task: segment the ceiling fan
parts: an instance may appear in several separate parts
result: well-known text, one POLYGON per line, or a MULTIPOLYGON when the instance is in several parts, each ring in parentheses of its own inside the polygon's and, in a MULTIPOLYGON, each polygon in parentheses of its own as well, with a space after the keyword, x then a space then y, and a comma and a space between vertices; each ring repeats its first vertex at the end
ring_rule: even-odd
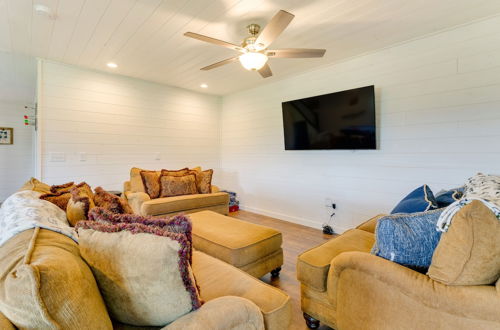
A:
POLYGON ((241 46, 192 32, 185 32, 185 36, 238 51, 243 54, 220 61, 200 69, 203 70, 210 70, 239 60, 243 67, 248 70, 258 71, 263 78, 272 77, 272 72, 267 62, 269 58, 307 58, 322 57, 326 51, 325 49, 314 49, 292 48, 272 50, 268 49, 270 45, 285 29, 290 23, 295 16, 281 9, 264 28, 261 32, 259 24, 251 24, 247 27, 250 35, 243 40, 241 46))

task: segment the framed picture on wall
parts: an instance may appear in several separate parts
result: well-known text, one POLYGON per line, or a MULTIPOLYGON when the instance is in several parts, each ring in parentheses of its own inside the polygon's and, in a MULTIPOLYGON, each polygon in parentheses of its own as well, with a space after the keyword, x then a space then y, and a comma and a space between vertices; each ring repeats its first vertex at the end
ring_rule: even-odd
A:
POLYGON ((0 127, 0 145, 9 145, 13 144, 13 128, 0 127))

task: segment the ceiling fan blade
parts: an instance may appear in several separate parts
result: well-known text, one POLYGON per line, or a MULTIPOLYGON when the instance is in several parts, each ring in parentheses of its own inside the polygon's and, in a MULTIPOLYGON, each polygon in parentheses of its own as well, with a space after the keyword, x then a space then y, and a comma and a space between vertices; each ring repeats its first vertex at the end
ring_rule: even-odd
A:
POLYGON ((183 34, 185 36, 199 40, 209 43, 228 48, 238 51, 242 52, 243 48, 237 45, 217 39, 213 38, 203 35, 191 32, 187 32, 183 34))
POLYGON ((258 69, 259 74, 264 78, 266 78, 272 76, 272 72, 269 65, 266 63, 259 71, 258 69))
POLYGON ((204 67, 199 70, 203 70, 205 71, 213 69, 221 66, 227 64, 234 62, 238 60, 238 56, 230 58, 229 58, 215 63, 205 67, 204 67))
POLYGON ((308 58, 323 57, 326 51, 325 49, 311 49, 293 48, 286 49, 270 50, 266 51, 266 56, 274 58, 308 58))
POLYGON ((255 42, 255 46, 259 49, 264 49, 268 47, 286 28, 294 17, 294 15, 283 10, 280 10, 271 20, 264 28, 259 35, 255 42))

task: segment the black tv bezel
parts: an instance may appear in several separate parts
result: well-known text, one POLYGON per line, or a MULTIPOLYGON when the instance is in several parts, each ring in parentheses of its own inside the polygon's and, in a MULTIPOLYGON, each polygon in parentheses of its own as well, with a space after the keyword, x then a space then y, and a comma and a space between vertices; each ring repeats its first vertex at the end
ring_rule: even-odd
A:
POLYGON ((334 92, 305 97, 303 98, 289 100, 281 102, 282 108, 283 135, 284 151, 305 151, 312 150, 310 151, 327 150, 353 151, 360 150, 365 150, 363 151, 372 150, 378 150, 378 137, 377 116, 375 96, 375 85, 369 85, 335 92, 334 92), (283 104, 289 102, 318 97, 345 92, 366 88, 368 87, 372 87, 373 95, 373 119, 375 130, 375 144, 373 148, 358 148, 354 149, 350 148, 307 148, 305 149, 301 148, 287 149, 285 134, 285 126, 284 111, 283 104))

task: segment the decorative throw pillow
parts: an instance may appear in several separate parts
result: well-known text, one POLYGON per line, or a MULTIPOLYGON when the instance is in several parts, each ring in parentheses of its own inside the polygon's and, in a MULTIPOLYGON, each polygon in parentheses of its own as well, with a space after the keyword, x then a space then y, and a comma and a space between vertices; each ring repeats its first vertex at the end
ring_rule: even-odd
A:
POLYGON ((197 172, 195 170, 191 170, 187 168, 182 168, 184 169, 176 170, 170 170, 162 169, 161 172, 161 176, 174 176, 178 177, 183 176, 189 174, 196 174, 193 172, 197 172))
POLYGON ((70 182, 63 184, 59 185, 55 185, 51 186, 50 192, 54 194, 59 194, 63 193, 68 192, 75 186, 74 182, 70 182))
POLYGON ((433 194, 431 190, 427 185, 423 185, 413 191, 397 204, 397 205, 391 212, 391 214, 400 213, 407 213, 422 212, 432 210, 438 208, 437 203, 433 194))
POLYGON ((65 191, 58 193, 52 193, 44 194, 40 196, 40 199, 48 201, 56 205, 63 210, 66 211, 68 202, 72 195, 68 192, 63 192, 65 191))
POLYGON ((432 255, 438 243, 442 233, 436 230, 436 224, 443 209, 407 214, 396 214, 383 217, 379 219, 376 228, 376 242, 370 253, 417 270, 428 268, 431 263, 432 255))
POLYGON ((117 196, 106 191, 101 187, 96 187, 95 189, 94 200, 95 206, 104 208, 111 212, 120 214, 127 213, 129 214, 133 212, 131 208, 126 200, 117 196))
POLYGON ((479 173, 474 176, 468 179, 464 187, 465 187, 464 198, 468 199, 472 199, 476 198, 483 199, 496 205, 500 207, 500 176, 494 175, 487 175, 479 173))
POLYGON ((437 204, 439 208, 446 207, 453 203, 454 202, 459 200, 463 197, 464 193, 464 187, 458 187, 460 188, 456 188, 448 190, 443 190, 437 193, 435 197, 437 204))
POLYGON ((477 199, 463 207, 454 217, 447 231, 442 236, 432 258, 432 262, 427 274, 434 280, 450 285, 486 285, 494 283, 500 276, 500 221, 490 209, 477 199))
POLYGON ((204 171, 196 172, 196 181, 198 193, 202 194, 206 194, 211 193, 211 183, 213 174, 213 170, 209 169, 204 171))
POLYGON ((158 198, 160 194, 160 176, 161 172, 157 171, 141 171, 140 174, 145 188, 145 192, 153 199, 158 198))
POLYGON ((95 207, 94 200, 94 195, 90 187, 84 182, 75 187, 70 191, 71 197, 67 204, 66 213, 68 221, 71 226, 75 226, 77 222, 83 220, 87 220, 89 211, 95 207))
POLYGON ((198 193, 196 185, 196 178, 194 174, 187 174, 189 175, 180 176, 162 175, 160 179, 161 187, 161 193, 160 197, 167 197, 183 195, 196 194, 198 193))
POLYGON ((45 194, 50 193, 50 191, 51 187, 35 178, 32 177, 32 178, 25 183, 19 190, 19 191, 23 191, 28 190, 40 192, 40 193, 45 194))
POLYGON ((154 226, 166 229, 170 232, 182 234, 185 234, 190 246, 188 259, 191 261, 192 251, 192 224, 189 218, 184 215, 178 215, 168 218, 162 218, 150 216, 143 216, 135 214, 119 214, 113 213, 103 208, 95 207, 89 213, 89 220, 95 221, 107 224, 130 223, 137 223, 149 226, 154 226))
POLYGON ((81 257, 77 243, 65 236, 50 230, 36 228, 23 231, 5 243, 0 250, 0 301, 2 312, 18 329, 114 329, 93 275, 89 267, 81 257))
POLYGON ((190 246, 186 236, 178 233, 172 233, 163 228, 135 223, 104 224, 92 221, 81 221, 76 226, 79 236, 79 243, 81 255, 89 265, 93 272, 112 318, 122 323, 141 326, 163 326, 173 321, 183 315, 199 308, 202 303, 199 296, 188 258, 190 246))

